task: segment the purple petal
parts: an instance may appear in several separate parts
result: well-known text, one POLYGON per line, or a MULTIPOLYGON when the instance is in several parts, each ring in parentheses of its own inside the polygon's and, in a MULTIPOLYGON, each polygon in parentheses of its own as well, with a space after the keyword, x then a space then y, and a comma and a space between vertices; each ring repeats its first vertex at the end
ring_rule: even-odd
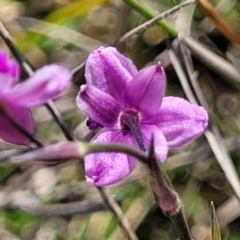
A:
POLYGON ((19 71, 19 67, 17 62, 13 60, 9 60, 7 55, 6 52, 2 51, 0 51, 0 90, 3 91, 7 88, 8 89, 14 86, 16 83, 18 79, 19 71))
MULTIPOLYGON (((96 154, 90 154, 85 157, 85 167, 86 177, 88 181, 98 186, 103 187, 111 185, 120 181, 132 172, 138 161, 132 157, 125 154, 119 153, 98 153, 96 154)), ((136 142, 130 134, 123 136, 121 131, 112 129, 103 129, 92 139, 92 143, 119 143, 126 144, 132 146, 136 146, 136 142)))
POLYGON ((204 108, 196 105, 194 105, 185 100, 181 98, 173 97, 164 97, 158 116, 154 120, 155 124, 160 128, 167 140, 170 147, 180 147, 201 135, 205 130, 208 124, 208 117, 207 113, 204 108))
POLYGON ((140 71, 134 78, 131 82, 126 89, 125 104, 126 108, 133 108, 141 112, 142 112, 143 118, 149 118, 149 116, 153 116, 157 114, 160 108, 161 103, 165 92, 166 84, 166 78, 165 73, 162 67, 158 65, 147 67, 140 71))
MULTIPOLYGON (((34 124, 31 113, 30 112, 26 107, 20 106, 11 99, 8 97, 1 94, 0 99, 0 103, 1 105, 7 113, 9 117, 29 133, 32 134, 34 133, 34 124)), ((30 142, 29 138, 27 137, 16 128, 11 122, 8 117, 1 113, 0 116, 0 138, 1 138, 5 141, 13 144, 24 145, 28 145, 30 142)))
POLYGON ((92 52, 89 56, 87 60, 85 70, 85 74, 86 80, 88 84, 92 84, 102 90, 111 95, 116 99, 120 101, 122 100, 124 90, 126 85, 133 77, 133 76, 137 74, 137 70, 132 61, 121 54, 113 47, 100 47, 100 48, 92 52))
POLYGON ((115 124, 117 123, 118 117, 121 109, 119 104, 118 103, 113 97, 106 93, 98 89, 92 85, 83 85, 77 97, 77 104, 80 109, 93 121, 101 126, 107 127, 111 127, 115 124))
POLYGON ((167 157, 169 147, 164 135, 158 127, 154 125, 142 124, 141 126, 141 130, 143 137, 146 149, 148 150, 150 146, 153 137, 154 143, 154 147, 155 153, 159 162, 164 162, 167 157))
POLYGON ((67 88, 68 88, 71 83, 71 75, 68 69, 62 66, 53 64, 49 65, 43 67, 36 71, 32 77, 26 81, 17 85, 13 90, 12 94, 14 95, 14 99, 16 99, 20 105, 31 106, 41 104, 57 96, 67 88))

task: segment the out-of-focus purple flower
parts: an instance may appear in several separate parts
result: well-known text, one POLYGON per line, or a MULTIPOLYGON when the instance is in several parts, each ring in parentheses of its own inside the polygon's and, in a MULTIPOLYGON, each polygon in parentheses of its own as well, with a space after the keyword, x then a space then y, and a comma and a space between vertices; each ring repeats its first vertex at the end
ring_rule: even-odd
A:
POLYGON ((43 67, 34 73, 35 74, 27 80, 21 83, 17 83, 19 78, 19 67, 17 62, 10 60, 4 51, 0 51, 0 138, 7 142, 22 145, 27 145, 30 143, 30 139, 17 129, 14 122, 30 134, 33 134, 35 129, 34 123, 29 108, 36 105, 44 103, 58 95, 70 85, 71 81, 71 74, 67 69, 62 66, 53 64, 43 67))
MULTIPOLYGON (((132 117, 137 124, 141 132, 145 147, 148 150, 152 137, 154 137, 156 156, 161 163, 166 159, 169 148, 180 147, 202 134, 206 128, 208 123, 208 116, 206 112, 202 107, 191 104, 187 101, 181 98, 175 97, 164 97, 166 85, 166 78, 164 70, 160 65, 155 65, 145 68, 138 72, 131 60, 125 57, 114 48, 110 47, 105 48, 101 47, 90 54, 87 60, 85 73, 87 84, 82 86, 77 97, 77 103, 79 107, 90 119, 89 126, 93 129, 99 126, 103 129, 92 139, 92 143, 121 143, 133 146, 138 147, 137 142, 129 126, 125 124, 125 118, 132 117)), ((133 170, 136 165, 136 160, 129 156, 121 153, 98 153, 88 155, 85 159, 85 168, 87 180, 98 186, 107 186, 116 183, 125 177, 133 170)))

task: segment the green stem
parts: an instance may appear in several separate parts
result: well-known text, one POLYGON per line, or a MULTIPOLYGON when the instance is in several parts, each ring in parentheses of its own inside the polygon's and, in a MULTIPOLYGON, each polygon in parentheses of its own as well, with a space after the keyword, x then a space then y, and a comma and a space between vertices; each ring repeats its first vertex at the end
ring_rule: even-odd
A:
MULTIPOLYGON (((156 15, 153 11, 137 1, 138 0, 123 0, 123 2, 125 2, 127 4, 141 15, 144 17, 148 18, 146 19, 151 19, 155 17, 156 15)), ((169 23, 166 21, 163 20, 156 23, 165 30, 170 36, 175 37, 178 35, 178 31, 169 23)))
POLYGON ((181 208, 181 210, 178 213, 173 216, 169 216, 170 219, 174 225, 178 233, 178 236, 179 240, 194 240, 191 235, 189 228, 184 215, 181 208))

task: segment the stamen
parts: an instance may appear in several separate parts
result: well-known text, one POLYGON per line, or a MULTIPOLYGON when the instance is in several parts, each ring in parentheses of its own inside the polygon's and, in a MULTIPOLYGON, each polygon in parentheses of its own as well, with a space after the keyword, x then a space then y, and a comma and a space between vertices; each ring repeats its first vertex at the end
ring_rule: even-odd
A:
POLYGON ((121 116, 121 123, 123 131, 131 131, 132 135, 133 134, 137 141, 140 149, 145 152, 146 150, 144 143, 143 138, 141 131, 139 127, 139 118, 138 113, 132 110, 127 110, 129 111, 125 111, 121 116))

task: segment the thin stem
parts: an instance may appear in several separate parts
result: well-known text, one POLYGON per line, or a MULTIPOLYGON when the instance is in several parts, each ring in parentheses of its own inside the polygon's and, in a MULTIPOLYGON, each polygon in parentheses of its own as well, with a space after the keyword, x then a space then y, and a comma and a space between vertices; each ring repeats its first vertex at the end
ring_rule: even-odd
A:
POLYGON ((217 12, 215 7, 213 7, 211 3, 207 0, 199 0, 199 5, 198 3, 199 8, 203 13, 205 16, 209 17, 214 24, 217 28, 230 42, 235 43, 239 48, 240 46, 240 35, 233 29, 231 25, 227 23, 227 21, 217 12))
MULTIPOLYGON (((149 19, 151 19, 155 17, 157 15, 150 9, 149 9, 145 6, 141 4, 136 0, 122 0, 128 5, 135 10, 141 15, 149 19)), ((167 22, 165 21, 157 22, 157 24, 165 30, 170 36, 175 37, 176 37, 178 33, 176 29, 167 22)))
POLYGON ((139 160, 143 165, 147 164, 147 160, 148 158, 147 156, 144 152, 139 150, 135 148, 130 147, 126 145, 120 144, 110 143, 112 144, 89 144, 87 147, 87 154, 105 152, 116 152, 125 153, 130 155, 134 157, 139 160))
POLYGON ((52 100, 49 100, 45 105, 48 110, 51 114, 56 122, 58 124, 67 140, 72 141, 74 140, 73 136, 72 136, 67 127, 61 116, 60 112, 59 112, 54 103, 52 100))
POLYGON ((12 41, 10 36, 7 30, 1 21, 0 19, 0 35, 4 41, 11 51, 13 55, 18 61, 19 63, 23 74, 26 78, 33 74, 32 68, 30 66, 26 61, 22 55, 20 53, 12 41))
MULTIPOLYGON (((154 151, 154 142, 153 140, 149 150, 149 157, 147 162, 147 166, 150 172, 150 183, 156 202, 161 209, 164 214, 172 221, 178 233, 179 240, 193 240, 188 226, 182 211, 180 199, 175 191, 172 187, 171 183, 168 178, 164 171, 158 166, 154 151)), ((133 114, 129 113, 124 113, 121 117, 121 123, 129 127, 131 131, 135 137, 138 143, 141 150, 145 152, 146 150, 140 128, 136 118, 133 114)))
MULTIPOLYGON (((33 68, 27 61, 17 48, 12 41, 10 36, 7 30, 1 21, 0 22, 0 35, 3 39, 11 51, 12 53, 19 63, 21 67, 22 72, 23 72, 25 77, 29 77, 33 75, 34 73, 33 68)), ((59 126, 65 136, 69 141, 73 141, 73 138, 66 126, 58 110, 51 99, 48 102, 44 104, 53 117, 56 122, 59 126)))
POLYGON ((10 117, 7 112, 3 109, 3 111, 2 111, 4 115, 13 126, 21 133, 28 138, 31 142, 36 144, 36 146, 41 147, 43 146, 43 143, 37 139, 25 129, 10 117))
POLYGON ((178 233, 179 240, 194 240, 191 236, 191 234, 188 225, 186 221, 185 216, 182 211, 182 209, 181 208, 177 215, 171 216, 169 217, 174 225, 178 233))
POLYGON ((129 222, 119 205, 117 204, 116 203, 112 196, 108 196, 104 188, 97 187, 98 190, 102 198, 105 203, 113 213, 115 216, 118 222, 124 233, 129 240, 138 240, 138 238, 137 236, 132 229, 132 228, 129 222))
MULTIPOLYGON (((84 200, 82 201, 66 203, 50 204, 45 205, 37 204, 20 204, 16 206, 7 205, 5 208, 6 209, 10 208, 11 209, 23 210, 24 211, 48 217, 59 216, 71 216, 74 214, 88 214, 101 211, 105 211, 108 210, 108 206, 102 201, 91 202, 84 200)), ((1 209, 3 209, 3 206, 1 206, 1 209)))
MULTIPOLYGON (((189 0, 170 9, 164 12, 157 15, 151 12, 151 14, 149 14, 149 11, 151 11, 144 6, 134 0, 133 1, 123 0, 137 11, 139 10, 134 8, 139 6, 141 7, 141 11, 139 11, 140 14, 144 16, 150 16, 148 17, 150 20, 142 24, 131 30, 125 34, 113 44, 115 46, 125 41, 129 38, 135 34, 139 33, 147 29, 155 24, 157 24, 159 25, 163 23, 163 21, 160 21, 172 15, 183 8, 196 3, 198 1, 196 0, 189 0), (129 2, 134 2, 135 4, 133 6, 128 3, 129 2)), ((174 36, 176 37, 178 33, 178 31, 174 29, 174 36)))
POLYGON ((55 144, 44 146, 39 149, 24 151, 21 150, 13 153, 3 152, 3 154, 0 154, 0 162, 26 162, 30 161, 51 162, 49 163, 56 162, 64 162, 69 161, 75 159, 79 159, 80 162, 83 163, 83 158, 88 154, 108 152, 115 152, 124 153, 132 156, 139 160, 141 163, 146 164, 148 157, 145 153, 135 148, 126 145, 114 143, 108 144, 92 144, 84 142, 68 141, 66 142, 62 142, 55 144))
POLYGON ((149 175, 150 183, 156 202, 161 209, 164 215, 170 219, 173 223, 178 234, 179 240, 193 240, 187 223, 184 215, 182 209, 182 205, 178 195, 173 188, 171 183, 166 174, 159 166, 156 159, 154 151, 154 141, 152 140, 149 151, 148 168, 150 173, 149 175))
MULTIPOLYGON (((126 237, 130 240, 138 240, 138 238, 134 232, 128 220, 120 207, 113 198, 113 197, 108 195, 104 188, 95 186, 97 189, 102 199, 106 205, 113 214, 126 237)), ((144 157, 141 152, 133 148, 127 147, 123 145, 119 144, 89 144, 87 148, 87 153, 85 154, 104 152, 121 152, 129 154, 136 157, 138 159, 145 160, 146 162, 146 154, 144 157)), ((84 168, 84 164, 82 163, 83 168, 84 168)))

